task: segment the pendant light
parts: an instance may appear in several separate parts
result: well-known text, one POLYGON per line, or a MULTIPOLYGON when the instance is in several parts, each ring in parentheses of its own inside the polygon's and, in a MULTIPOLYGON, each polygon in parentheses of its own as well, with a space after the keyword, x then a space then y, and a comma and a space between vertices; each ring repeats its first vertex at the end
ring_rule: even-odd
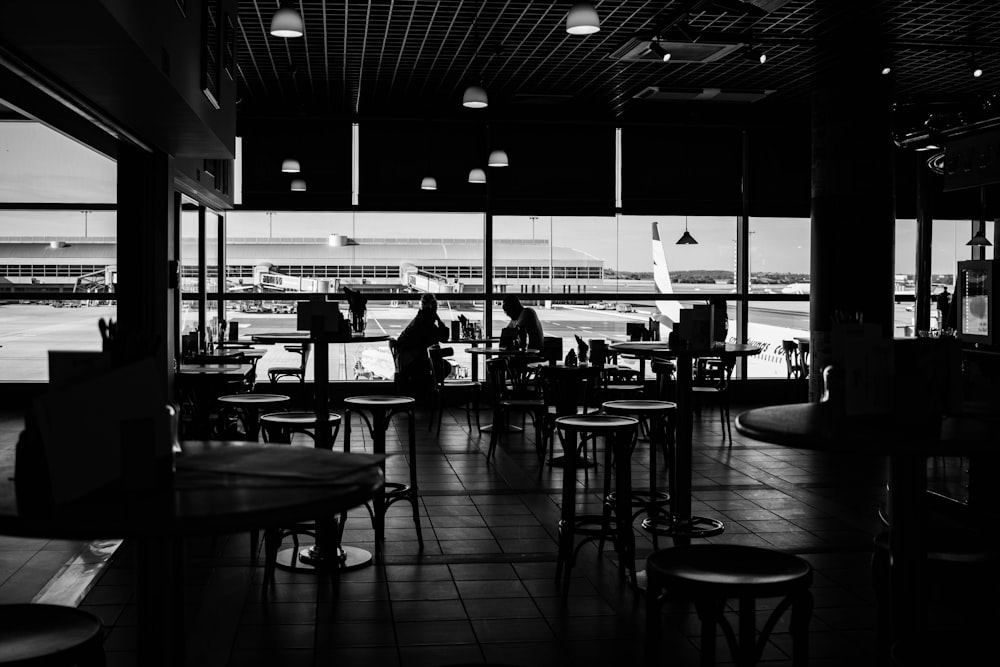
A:
POLYGON ((421 185, 421 189, 430 191, 437 190, 437 186, 436 179, 431 176, 427 176, 422 179, 421 185))
POLYGON ((500 149, 496 149, 491 152, 489 156, 488 163, 488 167, 505 167, 509 166, 508 156, 504 150, 500 149))
POLYGON ((694 238, 688 231, 688 226, 687 215, 685 218, 685 230, 683 234, 675 244, 697 244, 698 242, 694 238))
POLYGON ((566 29, 567 33, 575 35, 586 35, 595 33, 600 30, 600 20, 596 10, 590 3, 577 3, 572 7, 567 15, 566 22, 566 29))
POLYGON ((299 161, 296 159, 288 158, 288 159, 283 160, 281 170, 284 173, 298 173, 302 170, 299 161))
POLYGON ((463 106, 470 108, 486 108, 488 105, 488 96, 486 91, 482 86, 476 85, 470 85, 465 91, 463 97, 463 106))
POLYGON ((976 231, 972 238, 967 242, 966 246, 985 247, 993 246, 986 236, 984 230, 981 229, 976 231))
POLYGON ((481 184, 486 183, 486 174, 484 170, 480 168, 473 168, 469 173, 468 183, 481 184))
POLYGON ((273 14, 270 25, 270 34, 277 37, 288 38, 293 38, 302 37, 304 30, 304 23, 302 17, 289 0, 282 0, 280 8, 273 14))
POLYGON ((292 179, 290 187, 291 191, 298 192, 302 192, 306 191, 306 181, 303 179, 292 179))

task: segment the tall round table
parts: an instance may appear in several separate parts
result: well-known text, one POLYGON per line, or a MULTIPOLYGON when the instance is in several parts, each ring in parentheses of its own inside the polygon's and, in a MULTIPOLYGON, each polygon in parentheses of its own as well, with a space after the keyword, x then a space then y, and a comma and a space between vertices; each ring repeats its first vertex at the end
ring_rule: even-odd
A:
POLYGON ((178 586, 181 564, 175 556, 181 538, 192 535, 226 534, 269 526, 287 525, 313 516, 338 514, 369 501, 382 486, 384 479, 380 466, 385 457, 363 454, 346 454, 302 447, 278 448, 249 443, 213 441, 186 441, 169 484, 140 491, 109 489, 54 507, 30 495, 39 485, 30 479, 13 480, 9 474, 0 475, 0 535, 70 539, 128 538, 136 541, 136 589, 138 620, 138 665, 185 665, 182 587, 178 586))
POLYGON ((687 544, 692 537, 707 537, 721 533, 724 529, 723 523, 717 519, 693 516, 691 508, 692 437, 693 429, 692 376, 693 359, 704 357, 716 357, 732 359, 759 354, 762 349, 753 345, 722 343, 700 346, 672 346, 662 341, 630 341, 611 344, 608 348, 614 351, 634 355, 643 361, 657 357, 672 358, 676 360, 677 370, 676 402, 677 406, 676 428, 671 495, 671 511, 669 515, 648 516, 643 522, 643 526, 647 531, 671 537, 676 544, 687 544))
MULTIPOLYGON (((526 360, 536 358, 542 353, 538 350, 532 349, 519 350, 510 348, 492 347, 481 347, 473 346, 464 350, 472 356, 472 362, 473 368, 477 368, 478 362, 477 357, 482 357, 486 359, 496 356, 502 356, 512 358, 518 358, 526 360)), ((479 431, 489 433, 496 426, 492 424, 488 424, 480 427, 479 431)), ((509 432, 521 432, 522 428, 512 425, 507 425, 506 430, 509 432)), ((488 341, 492 339, 482 339, 488 341)))
MULTIPOLYGON (((890 463, 889 508, 892 521, 890 528, 890 637, 895 647, 911 656, 917 652, 912 664, 924 664, 919 653, 926 626, 926 601, 922 593, 926 546, 925 530, 926 458, 933 455, 960 456, 995 451, 1000 421, 968 416, 943 417, 933 414, 898 414, 846 417, 827 403, 803 403, 760 408, 741 413, 736 420, 737 432, 760 441, 800 449, 829 452, 846 456, 887 456, 890 463)), ((911 664, 900 654, 899 664, 911 664)))

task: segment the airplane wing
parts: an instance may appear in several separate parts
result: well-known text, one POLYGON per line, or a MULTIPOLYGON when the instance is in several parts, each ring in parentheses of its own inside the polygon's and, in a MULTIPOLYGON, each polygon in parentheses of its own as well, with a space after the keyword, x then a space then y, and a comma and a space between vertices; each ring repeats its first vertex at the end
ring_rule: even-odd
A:
MULTIPOLYGON (((659 234, 657 222, 652 222, 652 256, 654 280, 658 293, 669 294, 673 292, 672 285, 665 257, 665 250, 659 234)), ((658 300, 655 304, 659 312, 655 318, 661 325, 661 329, 666 328, 668 332, 672 329, 675 323, 679 322, 681 306, 678 301, 658 300)), ((661 339, 666 340, 667 336, 661 331, 661 339)))

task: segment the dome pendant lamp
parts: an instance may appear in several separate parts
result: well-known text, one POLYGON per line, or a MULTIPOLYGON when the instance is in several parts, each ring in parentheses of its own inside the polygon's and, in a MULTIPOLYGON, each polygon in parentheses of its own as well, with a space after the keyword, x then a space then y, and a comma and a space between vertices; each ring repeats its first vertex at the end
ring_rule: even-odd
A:
POLYGON ((508 157, 505 151, 501 149, 498 149, 491 152, 488 159, 488 167, 509 167, 509 162, 508 157))
POLYGON ((281 170, 284 173, 298 173, 302 170, 300 164, 298 160, 290 158, 283 160, 281 170))
POLYGON ((476 85, 471 85, 465 91, 463 97, 463 106, 470 108, 486 108, 488 105, 488 96, 486 91, 482 86, 476 85))
POLYGON ((292 179, 290 187, 291 191, 298 192, 302 192, 306 191, 306 181, 303 179, 292 179))
POLYGON ((567 33, 575 35, 587 35, 595 33, 600 30, 600 20, 596 10, 590 3, 577 3, 572 7, 567 15, 566 22, 566 29, 567 33))
POLYGON ((468 183, 477 184, 482 184, 486 182, 486 175, 484 170, 480 168, 473 168, 469 173, 468 183))
POLYGON ((437 190, 437 186, 436 179, 431 176, 427 176, 422 179, 421 188, 423 190, 433 191, 437 190))
POLYGON ((297 38, 302 36, 304 32, 304 25, 302 17, 289 0, 282 0, 280 8, 273 14, 270 25, 270 34, 277 37, 288 38, 297 38))

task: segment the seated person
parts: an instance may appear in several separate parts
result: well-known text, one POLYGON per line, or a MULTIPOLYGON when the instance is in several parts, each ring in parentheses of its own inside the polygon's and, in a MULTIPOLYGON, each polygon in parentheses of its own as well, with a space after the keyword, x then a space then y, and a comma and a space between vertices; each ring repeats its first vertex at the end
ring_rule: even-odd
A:
MULTIPOLYGON (((426 293, 421 296, 420 308, 415 317, 399 335, 397 342, 401 380, 405 390, 415 397, 427 396, 430 389, 431 380, 427 348, 448 340, 449 334, 448 328, 437 315, 437 300, 433 294, 426 293)), ((450 365, 445 361, 443 372, 445 377, 450 373, 450 365)))
POLYGON ((502 302, 503 312, 512 319, 508 326, 517 327, 525 331, 527 335, 527 348, 535 350, 542 350, 544 336, 542 326, 537 314, 533 308, 523 306, 518 298, 513 295, 506 295, 502 302))

